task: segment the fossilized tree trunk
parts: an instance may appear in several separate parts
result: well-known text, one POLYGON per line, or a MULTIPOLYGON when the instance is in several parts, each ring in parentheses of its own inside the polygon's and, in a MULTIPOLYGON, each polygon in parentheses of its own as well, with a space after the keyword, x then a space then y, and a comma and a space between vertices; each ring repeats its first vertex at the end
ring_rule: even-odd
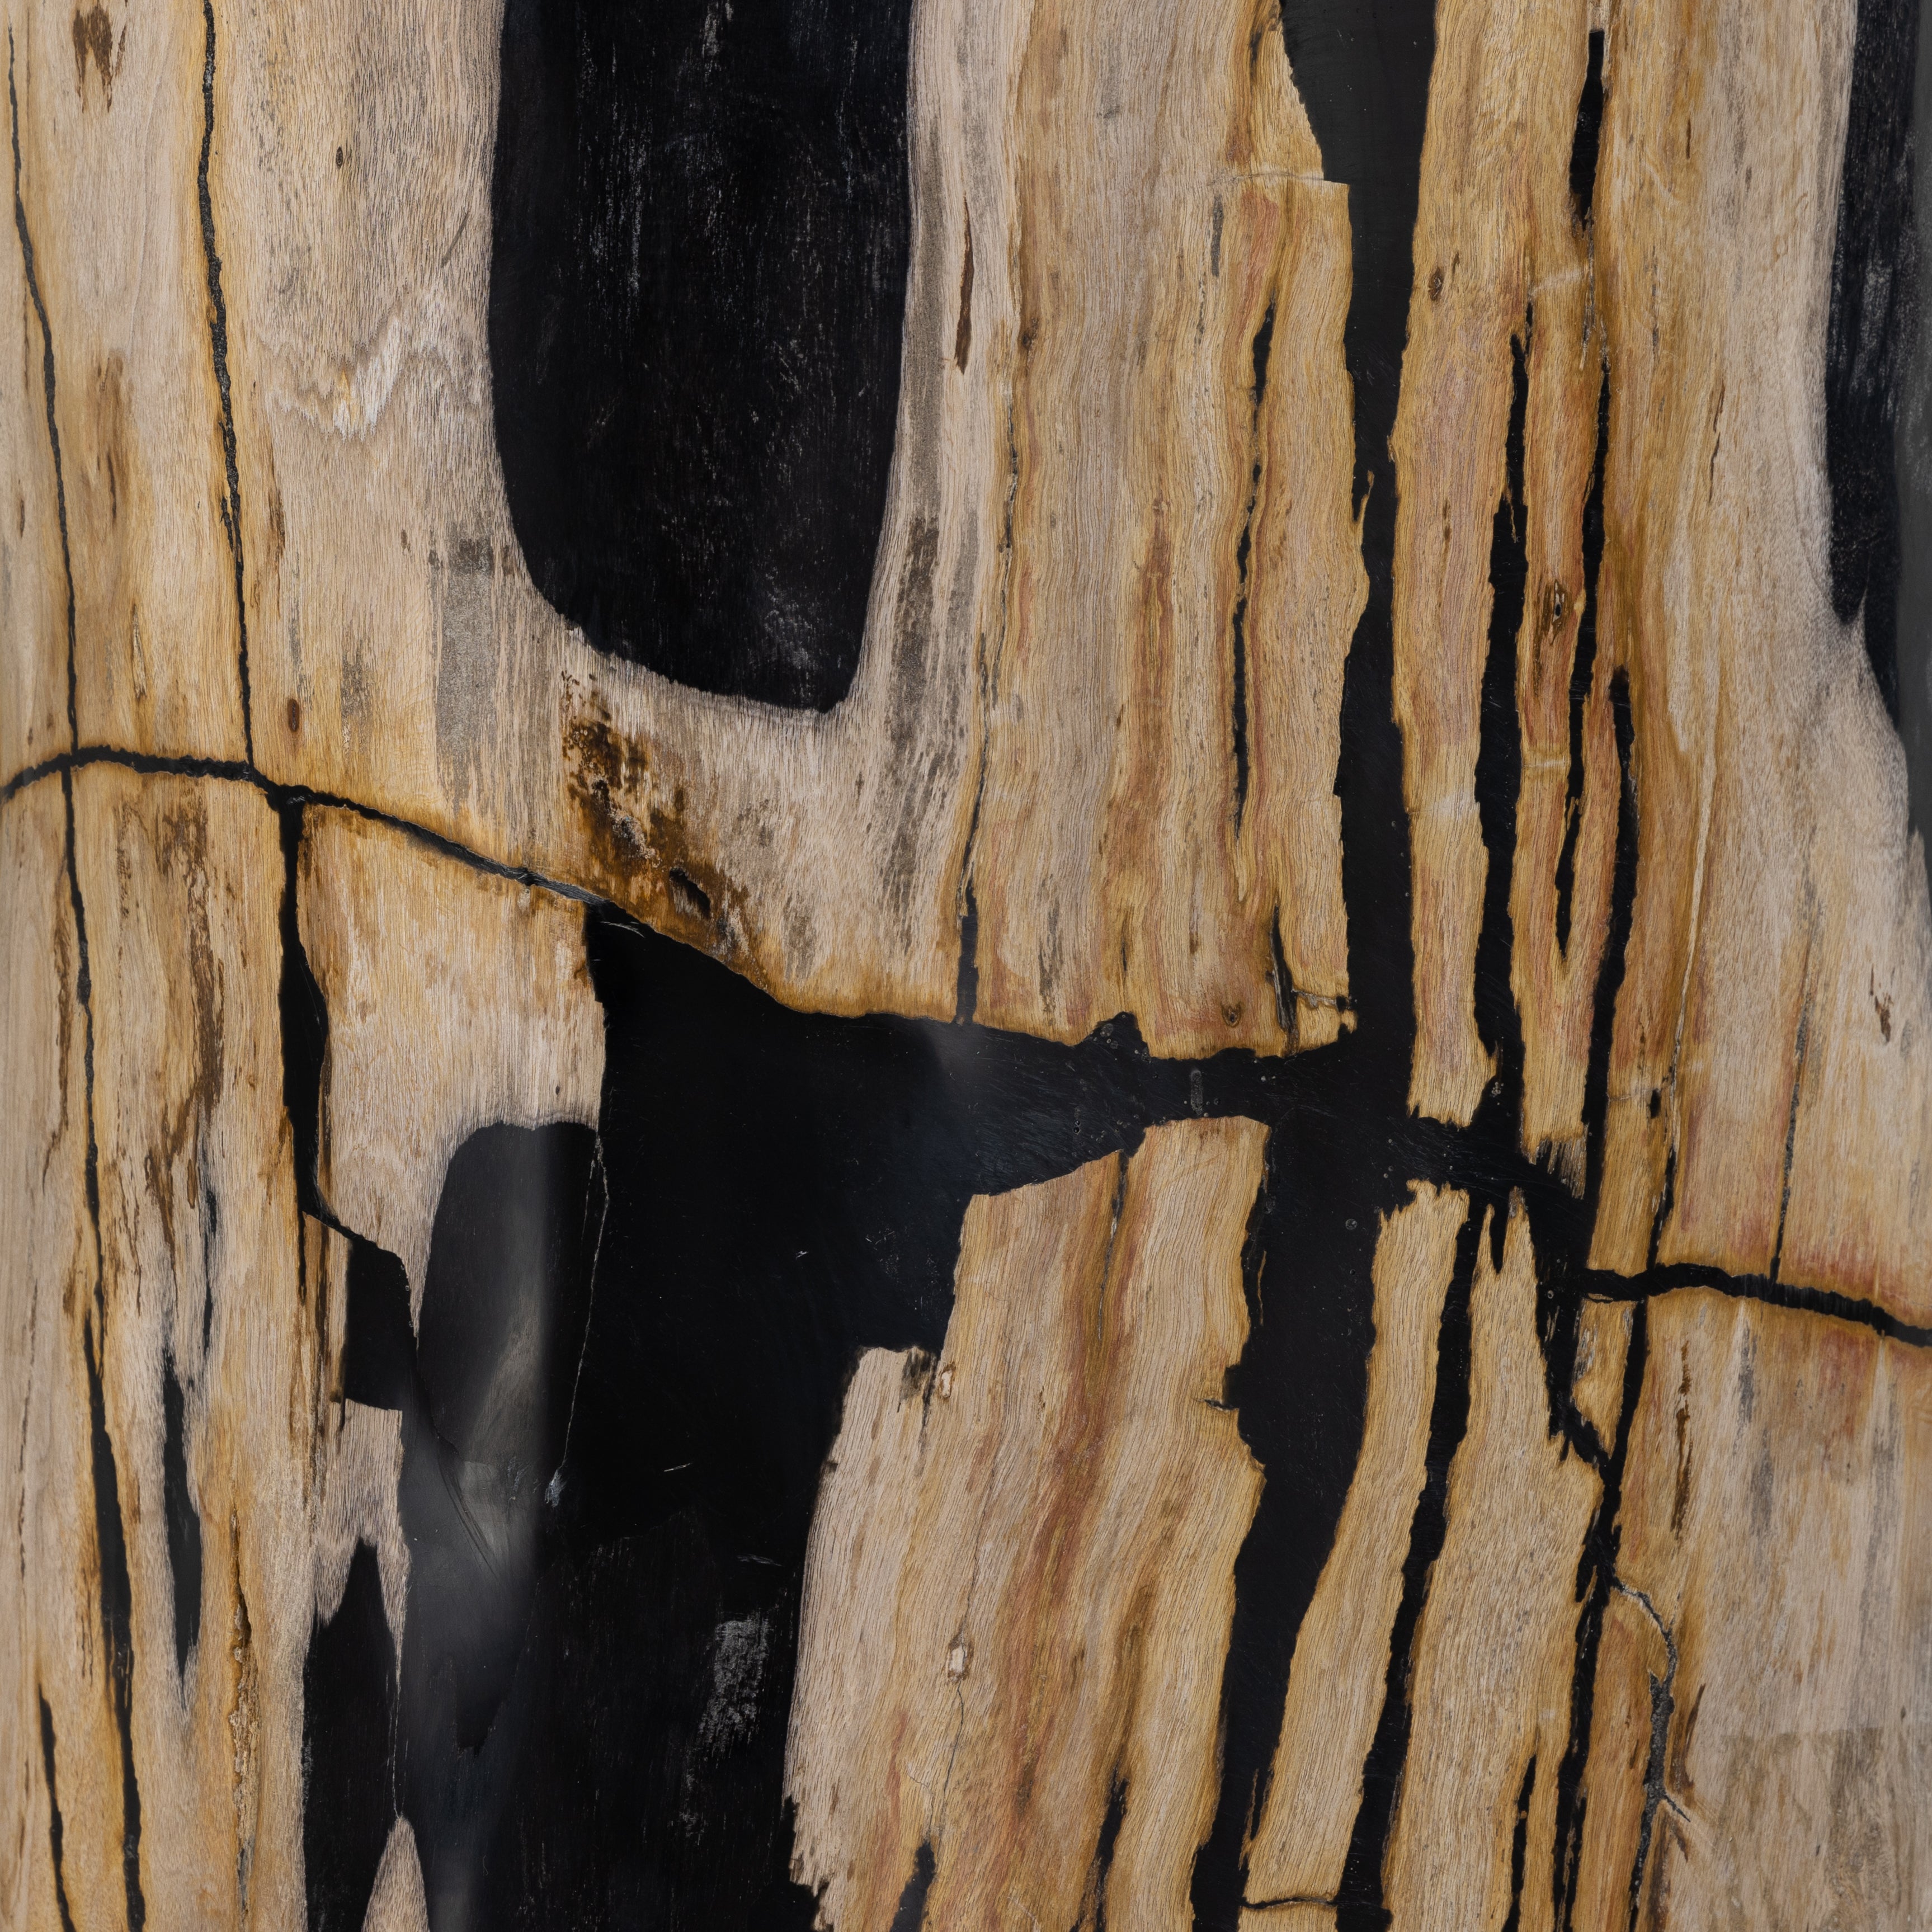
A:
POLYGON ((1923 728, 1922 475, 1892 459, 1928 393, 1912 343, 1914 1, 912 0, 623 10, 537 4, 7 0, 14 242, 0 254, 0 1922, 20 1927, 580 1924, 1532 1928, 1932 1924, 1932 914, 1905 751, 1923 728), (768 318, 792 290, 814 328, 748 344, 742 436, 821 389, 850 470, 800 413, 734 470, 710 399, 660 407, 680 304, 768 318), (589 490, 623 542, 745 513, 819 532, 772 556, 706 538, 688 604, 605 580, 561 492, 589 490), (676 168, 740 212, 683 229, 664 213, 676 168), (767 615, 706 658, 700 618, 742 593, 767 615), (845 634, 812 629, 856 584, 845 634))

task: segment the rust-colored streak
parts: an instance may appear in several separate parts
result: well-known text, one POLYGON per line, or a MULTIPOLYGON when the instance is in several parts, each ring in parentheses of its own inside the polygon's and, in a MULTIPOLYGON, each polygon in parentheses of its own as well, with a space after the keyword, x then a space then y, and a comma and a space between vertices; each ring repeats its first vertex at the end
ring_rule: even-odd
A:
POLYGON ((664 802, 650 796, 652 758, 648 747, 629 740, 593 705, 575 712, 566 725, 564 739, 565 776, 591 881, 613 899, 657 928, 725 961, 756 983, 771 988, 746 937, 753 928, 748 893, 700 850, 686 830, 682 790, 664 802))
POLYGON ((111 110, 114 83, 124 52, 126 29, 124 26, 118 45, 105 8, 98 2, 85 11, 76 11, 71 20, 71 32, 75 62, 76 92, 85 100, 86 70, 91 62, 97 74, 104 106, 111 110))
POLYGON ((963 376, 968 366, 972 339, 972 305, 974 276, 973 239, 970 210, 964 216, 963 257, 958 304, 958 316, 954 346, 954 360, 956 370, 963 376))

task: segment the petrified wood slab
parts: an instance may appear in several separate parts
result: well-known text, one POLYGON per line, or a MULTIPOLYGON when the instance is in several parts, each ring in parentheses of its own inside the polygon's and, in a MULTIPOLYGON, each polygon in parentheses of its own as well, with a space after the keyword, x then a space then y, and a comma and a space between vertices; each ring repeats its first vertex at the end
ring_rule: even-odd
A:
POLYGON ((1916 334, 1915 102, 1932 99, 1915 0, 1372 1, 882 0, 56 6, 7 0, 13 240, 0 259, 0 1922, 12 1926, 1112 1928, 1916 1926, 1932 1922, 1932 909, 1919 820, 1932 724, 1922 568, 1932 356, 1916 334))

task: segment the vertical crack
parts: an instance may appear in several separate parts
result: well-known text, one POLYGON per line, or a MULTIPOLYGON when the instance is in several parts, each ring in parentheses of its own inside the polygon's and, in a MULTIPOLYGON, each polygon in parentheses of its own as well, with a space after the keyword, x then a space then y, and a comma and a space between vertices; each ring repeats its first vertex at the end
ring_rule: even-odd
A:
POLYGON ((76 929, 76 971, 75 993, 82 1019, 86 1144, 84 1170, 86 1195, 93 1252, 96 1323, 105 1334, 104 1262, 100 1226, 100 1166, 94 1109, 94 1049, 91 962, 83 899, 78 874, 76 812, 72 771, 64 769, 61 775, 64 820, 64 852, 70 909, 76 929))
POLYGON ((1534 1786, 1538 1760, 1533 1754, 1527 1763, 1517 1798, 1511 1852, 1510 1906, 1501 1932, 1520 1932, 1522 1898, 1526 1862, 1528 1814, 1534 1786))
POLYGON ((232 560, 238 643, 238 667, 246 763, 254 764, 241 494, 229 358, 228 325, 221 280, 222 266, 216 240, 209 178, 214 118, 216 34, 212 0, 203 0, 206 52, 202 84, 204 122, 197 172, 200 217, 210 305, 210 328, 214 370, 220 398, 221 438, 226 473, 226 497, 220 507, 232 560))
POLYGON ((1618 802, 1610 911, 1604 948, 1599 963, 1586 1076, 1582 1116, 1586 1138, 1584 1234, 1587 1240, 1599 1207, 1604 1174, 1608 1100, 1608 1071, 1613 1040, 1616 1005, 1626 970, 1628 943, 1633 926, 1638 868, 1638 809, 1634 764, 1634 724, 1627 672, 1620 666, 1612 674, 1610 697, 1619 774, 1618 802))
POLYGON ((16 228, 22 252, 26 285, 42 336, 45 411, 56 485, 57 516, 65 592, 67 711, 71 749, 79 749, 76 649, 76 602, 64 488, 63 460, 57 420, 56 362, 47 314, 38 282, 35 256, 26 214, 22 187, 22 162, 14 35, 8 31, 8 80, 16 228))
MULTIPOLYGON (((1004 650, 1010 609, 1015 536, 1015 520, 1020 464, 1013 402, 1010 394, 1006 411, 1007 468, 1000 542, 1000 595, 996 643, 989 654, 986 634, 981 632, 978 640, 977 682, 979 690, 979 762, 973 802, 958 872, 958 899, 961 922, 961 947, 955 1018, 963 1024, 971 1022, 978 992, 976 904, 973 893, 974 870, 992 746, 993 708, 998 698, 998 657, 1004 650)), ((1021 372, 1016 368, 1012 382, 1016 392, 1021 372)), ((1022 340, 1020 352, 1023 359, 1027 344, 1022 340)))
POLYGON ((1552 1867, 1552 1924, 1561 1932, 1571 1932, 1581 1858, 1588 1794, 1582 1784, 1591 1744, 1597 1674, 1604 1614, 1613 1588, 1621 1540, 1622 1491, 1634 1419, 1640 1396, 1648 1352, 1648 1304, 1640 1300, 1634 1308, 1616 1438, 1602 1474, 1601 1493, 1580 1557, 1575 1596, 1583 1607, 1578 1621, 1576 1663, 1572 1677, 1570 1725, 1556 1785, 1556 1828, 1552 1867))
POLYGON ((58 1802, 56 1774, 56 1737, 52 1714, 44 1692, 38 1698, 43 1761, 50 1809, 50 1842, 56 1903, 62 1932, 76 1932, 64 1882, 64 1822, 58 1802))
POLYGON ((1664 1788, 1670 1726, 1674 1710, 1674 1688, 1678 1666, 1678 1651, 1673 1636, 1648 1595, 1616 1579, 1612 1587, 1643 1607, 1660 1635, 1666 1649, 1666 1667, 1664 1679, 1650 1675, 1651 1738, 1644 1781, 1645 1798, 1630 1881, 1628 1927, 1635 1932, 1642 1886, 1652 1842, 1656 1814, 1660 1804, 1674 1805, 1664 1788))
POLYGON ((1275 321, 1275 307, 1271 302, 1252 344, 1250 449, 1252 461, 1249 492, 1237 548, 1237 595, 1232 620, 1232 747, 1235 770, 1234 825, 1238 834, 1244 820, 1250 782, 1249 715, 1246 628, 1249 600, 1253 523, 1261 488, 1262 466, 1260 450, 1261 419, 1275 321))
POLYGON ((92 1324, 88 1324, 83 1337, 88 1388, 102 1635, 110 1704, 119 1742, 122 1797, 122 1852, 128 1932, 144 1932, 146 1911, 140 1871, 141 1806, 132 1744, 134 1662, 131 1588, 115 1456, 106 1418, 100 1366, 92 1324))
POLYGON ((1570 687, 1569 764, 1566 782, 1564 834, 1555 876, 1556 937, 1559 955, 1567 960, 1572 921, 1576 852, 1580 832, 1586 772, 1584 728, 1586 707, 1594 682, 1598 640, 1598 613, 1601 562, 1605 544, 1604 492, 1609 430, 1610 388, 1607 370, 1600 371, 1595 456, 1582 518, 1583 608, 1580 615, 1570 687))

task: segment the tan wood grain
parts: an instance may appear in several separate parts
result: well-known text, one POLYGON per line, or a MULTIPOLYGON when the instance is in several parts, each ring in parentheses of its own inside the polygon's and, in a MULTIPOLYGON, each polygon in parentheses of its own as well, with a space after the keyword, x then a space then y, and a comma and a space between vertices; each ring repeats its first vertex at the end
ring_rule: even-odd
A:
POLYGON ((38 1060, 18 1066, 24 1134, 13 1139, 8 1224, 33 1233, 7 1280, 8 1413, 16 1442, 15 1553, 4 1568, 23 1598, 6 1712, 14 1763, 36 1766, 4 1835, 16 1854, 0 1882, 31 1924, 118 1924, 142 1908, 154 1925, 302 1922, 302 1671, 312 1617, 333 1608, 358 1539, 377 1547, 392 1624, 399 1629, 406 1562, 395 1504, 400 1447, 396 1417, 341 1402, 338 1390, 347 1254, 340 1236, 296 1214, 278 1030, 282 857, 276 820, 254 787, 92 767, 74 774, 73 872, 69 877, 62 784, 45 780, 0 812, 8 846, 15 994, 67 1018, 51 1034, 23 1023, 8 1038, 39 1046, 38 1060), (188 1502, 200 1529, 200 1598, 190 1648, 178 1661, 164 1472, 164 1378, 180 1387, 188 1502), (44 1762, 51 1748, 62 1826, 57 1895, 44 1762), (90 1128, 98 1148, 100 1214, 89 1216, 84 1171, 90 1128), (86 1000, 74 992, 76 902, 87 934, 86 1000))
MULTIPOLYGON (((60 488, 47 429, 45 386, 46 343, 20 239, 16 227, 0 248, 0 315, 5 316, 4 352, 0 352, 0 785, 72 745, 68 715, 67 580, 60 526, 60 488)), ((17 70, 8 104, 8 136, 15 124, 17 70)))
POLYGON ((326 1202, 347 1226, 401 1259, 418 1306, 443 1174, 451 1156, 472 1132, 499 1121, 530 1127, 564 1120, 596 1124, 604 1071, 603 1017, 584 958, 583 906, 555 893, 478 872, 404 832, 341 810, 307 812, 297 884, 301 940, 328 1013, 328 1036, 321 1094, 317 1181, 326 1202))
MULTIPOLYGON (((1581 400, 1595 356, 1576 282, 1582 265, 1568 206, 1567 166, 1588 45, 1584 4, 1486 6, 1449 0, 1438 10, 1414 248, 1415 274, 1392 451, 1398 496, 1394 584, 1396 712, 1405 740, 1404 786, 1412 827, 1417 1036, 1409 1088, 1417 1111, 1466 1124, 1494 1070, 1476 1030, 1473 978, 1488 863, 1474 797, 1483 669, 1490 646, 1492 533, 1506 486, 1505 446, 1512 406, 1511 340, 1528 340, 1531 302, 1544 296, 1549 346, 1540 362, 1535 502, 1530 512, 1546 579, 1531 581, 1525 616, 1554 610, 1550 588, 1570 574, 1580 549, 1581 482, 1594 432, 1594 400, 1582 422, 1565 414, 1550 389, 1581 400)), ((1518 656, 1538 723, 1546 712, 1534 643, 1518 656)), ((1546 642, 1554 660, 1574 626, 1569 604, 1546 642)), ((1539 794, 1532 790, 1530 830, 1536 833, 1539 794)), ((1567 662, 1555 676, 1567 692, 1567 662)))
POLYGON ((1523 1928, 1549 1927, 1558 1770, 1569 1735, 1579 1604, 1576 1587, 1584 1537, 1601 1493, 1598 1476, 1568 1448, 1550 1411, 1538 1334, 1535 1272, 1527 1219, 1513 1202, 1499 1268, 1492 1266, 1489 1225, 1479 1245, 1471 1302, 1472 1368, 1467 1430, 1449 1470, 1445 1534, 1417 1629, 1409 1685, 1414 1724, 1384 1866, 1385 1900, 1396 1926, 1432 1928, 1502 1924, 1516 1894, 1523 1928), (1512 1870, 1516 1820, 1526 1792, 1527 1828, 1521 1874, 1512 1870))
POLYGON ((1512 879, 1513 970, 1527 1055, 1521 1139, 1582 1189, 1582 1095, 1611 879, 1619 779, 1608 686, 1627 674, 1634 719, 1637 893, 1616 1007, 1597 1264, 1634 1273, 1658 1255, 1870 1297, 1915 1321, 1932 1309, 1932 1196, 1918 1159, 1894 1157, 1899 1131, 1916 1149, 1932 1136, 1932 1072, 1924 1057, 1932 943, 1922 848, 1907 839, 1903 760, 1861 647, 1862 622, 1840 626, 1829 607, 1822 409, 1816 404, 1849 80, 1853 10, 1812 1, 1699 12, 1634 0, 1607 17, 1605 124, 1592 220, 1584 226, 1569 202, 1569 150, 1591 20, 1584 9, 1450 10, 1439 18, 1396 453, 1396 685, 1414 843, 1418 1035, 1410 1096, 1420 1111, 1466 1122, 1492 1070, 1475 1028, 1473 968, 1488 866, 1474 796, 1480 681, 1490 646, 1492 518, 1504 494, 1512 338, 1527 346, 1524 522, 1529 576, 1516 651, 1522 776, 1512 879), (1611 389, 1597 653, 1585 699, 1570 929, 1558 944, 1556 875, 1569 832, 1568 686, 1586 600, 1580 535, 1604 369, 1611 389))
POLYGON ((1926 1145, 1932 1102, 1926 1053, 1929 927, 1922 850, 1906 842, 1904 763, 1861 648, 1862 624, 1839 626, 1828 603, 1822 410, 1814 402, 1822 349, 1854 16, 1848 5, 1790 5, 1692 12, 1635 5, 1616 21, 1604 140, 1600 278, 1612 373, 1605 614, 1630 677, 1640 826, 1637 894, 1612 1052, 1600 1262, 1627 1270, 1641 1264, 1672 1173, 1659 1253, 1870 1296, 1921 1321, 1932 1308, 1932 1195, 1899 1144, 1926 1145))
POLYGON ((1636 1312, 1631 1304, 1587 1300, 1579 1312, 1577 1346, 1571 1394, 1579 1418, 1595 1431, 1600 1444, 1614 1444, 1621 1426, 1624 1384, 1636 1312))
POLYGON ((726 960, 787 1001, 833 1011, 951 1012, 967 896, 978 908, 981 1000, 990 1019, 1066 1039, 1130 1010, 1157 1052, 1318 1044, 1335 1036, 1347 987, 1334 781, 1342 661, 1365 592, 1349 496, 1354 455, 1340 337, 1348 278, 1346 194, 1327 184, 1276 33, 1256 32, 1244 10, 980 8, 926 0, 916 16, 911 90, 914 218, 897 455, 857 680, 831 713, 794 713, 692 692, 590 652, 536 595, 516 550, 494 449, 484 346, 494 10, 474 4, 431 32, 354 4, 225 19, 217 61, 217 113, 244 134, 215 156, 216 226, 234 239, 229 293, 259 756, 269 775, 380 806, 494 855, 592 888, 726 960), (1118 91, 1097 146, 1066 146, 1070 88, 1096 113, 1118 91), (959 364, 961 272, 968 226, 976 237, 970 355, 959 364), (1272 310, 1274 349, 1258 398, 1253 341, 1272 310), (1236 710, 1244 715, 1247 794, 1237 796, 1236 710))
POLYGON ((6 915, 0 920, 0 989, 7 1021, 0 1045, 0 1518, 10 1545, 0 1565, 0 1744, 9 1771, 0 1790, 0 1917, 12 1925, 57 1924, 44 1755, 42 1700, 57 1737, 57 1776, 73 1814, 76 1873, 68 1882, 69 1906, 92 1924, 110 1922, 119 1904, 118 1889, 98 1896, 93 1881, 108 1877, 120 1809, 110 1713, 100 1685, 98 1600, 87 1554, 94 1539, 91 1495, 62 1476, 87 1468, 88 1413, 82 1335, 94 1305, 95 1254, 84 1192, 88 1138, 86 1022, 76 989, 80 956, 68 884, 66 818, 60 786, 44 783, 0 807, 0 872, 6 915))
POLYGON ((1932 1358, 1852 1325, 1693 1289, 1655 1300, 1648 1309, 1648 1360, 1624 1478, 1616 1644, 1607 1632, 1598 1666, 1580 1910, 1627 1911, 1636 1886, 1639 1927, 1738 1922, 1771 1928, 1832 1924, 1916 1925, 1932 1910, 1932 1816, 1924 1802, 1932 1773, 1932 1511, 1927 1502, 1932 1358))
POLYGON ((1150 1129, 1139 1150, 1010 1195, 975 1197, 965 1218, 953 1316, 938 1360, 874 1351, 861 1360, 814 1520, 788 1760, 797 1876, 819 1894, 821 1922, 850 1929, 890 1927, 922 1844, 934 1860, 924 1922, 931 1928, 1038 1923, 1148 1928, 1185 1922, 1194 1853, 1211 1822, 1217 1785, 1220 1663, 1233 1607, 1232 1564, 1261 1484, 1222 1392, 1247 1331, 1239 1251, 1261 1170, 1262 1129, 1229 1119, 1150 1129), (1094 1859, 1111 1796, 1123 1804, 1102 1900, 1094 1859))
POLYGON ((1155 1052, 1201 1054, 1231 1044, 1280 1051, 1306 1010, 1311 1040, 1332 1038, 1347 970, 1340 892, 1339 810, 1333 797, 1342 659, 1366 592, 1351 512, 1352 409, 1340 345, 1348 284, 1346 193, 1325 182, 1306 122, 1264 108, 1297 106, 1279 34, 1250 34, 1238 11, 1068 2, 1035 10, 1018 106, 1019 331, 1010 374, 1014 434, 1012 578, 991 669, 988 742, 970 883, 979 914, 980 1012, 989 1023, 1072 1040, 1116 1011, 1134 1012, 1155 1052), (1274 986, 1276 924, 1294 983, 1274 986))
MULTIPOLYGON (((74 1490, 86 1509, 118 1508, 131 1604, 125 1748, 140 1790, 140 1844, 126 1816, 91 1875, 76 1846, 64 1868, 104 1897, 120 1892, 125 1854, 156 1922, 237 1922, 250 1912, 281 1919, 300 1910, 300 1676, 313 1591, 306 1520, 322 1473, 316 1455, 327 1400, 321 1277, 304 1281, 280 1091, 276 921, 282 872, 275 821, 256 791, 94 768, 74 779, 76 868, 91 967, 94 1122, 100 1162, 99 1304, 75 1311, 98 1360, 94 1396, 118 1480, 114 1498, 103 1492, 100 1455, 46 1465, 50 1484, 74 1490), (163 1377, 182 1383, 189 1492, 202 1526, 199 1640, 177 1675, 174 1594, 163 1511, 163 1377)), ((62 1660, 103 1692, 100 1663, 84 1653, 62 1660)), ((110 1593, 105 1554, 83 1586, 110 1593)), ((120 1772, 120 1748, 98 1762, 120 1772)))
MULTIPOLYGON (((188 0, 152 8, 19 0, 8 9, 20 160, 19 192, 51 342, 63 502, 74 607, 74 694, 80 741, 157 754, 236 760, 244 754, 240 635, 222 422, 198 184, 206 37, 202 8, 188 0)), ((51 661, 65 658, 65 614, 37 614, 51 661)), ((46 446, 44 400, 21 425, 46 446)))

